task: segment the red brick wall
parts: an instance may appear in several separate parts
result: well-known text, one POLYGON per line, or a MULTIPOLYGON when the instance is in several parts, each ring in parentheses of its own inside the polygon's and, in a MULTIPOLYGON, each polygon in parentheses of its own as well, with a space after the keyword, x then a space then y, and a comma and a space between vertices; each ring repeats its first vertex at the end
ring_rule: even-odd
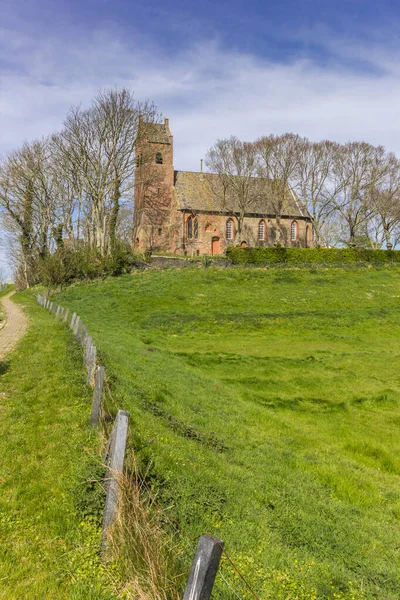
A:
MULTIPOLYGON (((187 223, 190 214, 180 211, 176 211, 176 238, 170 240, 165 250, 172 253, 192 255, 201 254, 212 254, 212 238, 219 238, 219 254, 222 254, 228 245, 237 245, 241 242, 245 242, 249 246, 273 246, 277 240, 276 232, 277 228, 276 219, 263 219, 265 223, 265 240, 258 240, 258 234, 260 217, 245 217, 241 239, 237 239, 237 221, 233 217, 233 231, 234 239, 228 240, 226 236, 226 223, 229 217, 220 215, 202 214, 197 215, 198 223, 198 238, 188 238, 187 223)), ((281 238, 280 243, 285 246, 312 247, 311 224, 303 219, 289 219, 281 218, 281 238), (291 240, 291 223, 296 220, 298 236, 296 240, 291 240), (306 240, 306 229, 308 234, 308 240, 306 240)))

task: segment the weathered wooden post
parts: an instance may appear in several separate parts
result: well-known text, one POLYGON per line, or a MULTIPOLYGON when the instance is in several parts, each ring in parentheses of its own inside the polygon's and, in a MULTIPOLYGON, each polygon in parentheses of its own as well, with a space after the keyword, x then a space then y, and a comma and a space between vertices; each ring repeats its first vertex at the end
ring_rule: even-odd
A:
POLYGON ((209 600, 213 587, 224 545, 222 541, 207 535, 202 535, 199 540, 186 587, 184 593, 183 600, 209 600))
POLYGON ((116 417, 113 428, 107 461, 106 480, 106 500, 103 520, 102 543, 102 549, 105 551, 108 532, 109 528, 114 524, 117 510, 119 495, 119 479, 123 473, 123 469, 126 445, 128 433, 129 417, 130 415, 128 411, 119 410, 116 417))
POLYGON ((65 310, 65 308, 64 307, 61 307, 60 310, 59 316, 61 320, 64 314, 65 310))
POLYGON ((82 347, 83 349, 85 344, 87 333, 87 327, 85 326, 83 326, 81 332, 80 339, 80 343, 82 347))
POLYGON ((78 319, 76 323, 75 333, 75 337, 78 342, 80 342, 81 332, 82 332, 83 324, 83 323, 79 316, 78 319))
POLYGON ((49 312, 52 312, 53 308, 53 302, 50 302, 49 307, 49 312))
POLYGON ((81 322, 80 316, 77 315, 75 321, 73 331, 74 335, 76 336, 77 332, 81 322))
POLYGON ((55 314, 56 318, 58 318, 60 310, 60 306, 58 305, 56 305, 56 309, 55 314))
POLYGON ((91 385, 92 383, 95 368, 96 362, 97 351, 96 347, 92 345, 90 349, 88 366, 87 383, 87 384, 91 385))
POLYGON ((83 366, 88 365, 89 361, 90 351, 92 344, 92 338, 91 336, 87 336, 85 344, 84 356, 83 361, 83 366))
POLYGON ((105 373, 105 366, 98 366, 96 371, 94 391, 93 397, 91 414, 90 419, 90 426, 97 426, 100 416, 103 388, 105 373))
POLYGON ((75 312, 74 312, 72 316, 70 326, 71 330, 75 329, 74 328, 75 323, 76 319, 77 316, 75 312))
POLYGON ((63 321, 65 323, 67 322, 69 314, 69 310, 68 308, 66 309, 65 310, 63 321))

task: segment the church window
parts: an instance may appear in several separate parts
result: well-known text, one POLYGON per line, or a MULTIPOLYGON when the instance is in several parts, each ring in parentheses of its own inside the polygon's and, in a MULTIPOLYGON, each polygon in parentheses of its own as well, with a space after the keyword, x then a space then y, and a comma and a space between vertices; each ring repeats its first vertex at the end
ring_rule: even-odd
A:
POLYGON ((232 219, 228 219, 226 223, 226 237, 228 240, 233 239, 233 223, 232 219))
POLYGON ((193 236, 193 220, 191 216, 190 215, 187 221, 187 236, 190 240, 193 236))
POLYGON ((156 164, 163 164, 163 159, 162 154, 161 152, 157 152, 156 155, 155 160, 156 164))
POLYGON ((160 228, 158 228, 158 235, 161 236, 162 234, 162 229, 160 228))
POLYGON ((265 239, 265 222, 264 220, 260 220, 259 222, 258 229, 258 238, 260 241, 264 241, 265 239))
POLYGON ((291 224, 291 241, 297 241, 298 235, 298 225, 296 221, 293 221, 291 224))
POLYGON ((136 158, 136 167, 140 167, 143 161, 143 158, 142 154, 138 154, 136 158))
POLYGON ((194 232, 194 238, 197 239, 198 237, 198 221, 197 217, 195 218, 194 219, 194 228, 193 226, 194 232))

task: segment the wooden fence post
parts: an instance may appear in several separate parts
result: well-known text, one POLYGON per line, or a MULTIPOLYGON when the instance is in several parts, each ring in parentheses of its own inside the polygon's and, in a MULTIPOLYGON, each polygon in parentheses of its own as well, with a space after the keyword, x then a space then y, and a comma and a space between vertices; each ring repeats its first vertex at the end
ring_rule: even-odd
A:
POLYGON ((80 316, 77 315, 75 321, 74 325, 73 332, 76 337, 78 329, 80 327, 81 321, 80 316))
POLYGON ((77 316, 75 312, 72 315, 70 326, 71 331, 72 330, 74 329, 75 321, 77 316))
POLYGON ((97 351, 96 347, 92 345, 90 349, 88 366, 87 383, 91 385, 95 368, 96 362, 97 351))
POLYGON ((82 347, 83 349, 84 347, 87 334, 87 327, 85 326, 83 326, 81 331, 80 340, 79 340, 82 347))
POLYGON ((53 302, 50 302, 49 308, 49 312, 52 312, 53 308, 53 302))
POLYGON ((84 356, 83 360, 83 364, 84 366, 89 364, 90 350, 91 350, 92 342, 92 338, 91 336, 87 336, 85 344, 84 356))
POLYGON ((129 417, 130 415, 128 411, 119 410, 115 419, 107 461, 106 482, 106 499, 103 522, 102 541, 102 549, 106 550, 106 542, 108 531, 115 521, 119 494, 119 479, 123 472, 124 458, 128 433, 129 417))
POLYGON ((90 426, 96 426, 98 423, 100 415, 102 398, 103 386, 105 374, 105 366, 98 366, 96 371, 94 391, 93 397, 91 414, 90 419, 90 426))
POLYGON ((68 308, 66 309, 65 310, 63 321, 65 323, 67 322, 69 314, 69 310, 68 308))
POLYGON ((79 316, 78 318, 78 322, 76 326, 76 330, 75 335, 76 341, 80 342, 81 335, 83 327, 83 323, 79 316))
POLYGON ((199 540, 195 555, 184 594, 183 600, 209 600, 211 595, 221 556, 224 544, 222 541, 207 535, 202 535, 199 540))

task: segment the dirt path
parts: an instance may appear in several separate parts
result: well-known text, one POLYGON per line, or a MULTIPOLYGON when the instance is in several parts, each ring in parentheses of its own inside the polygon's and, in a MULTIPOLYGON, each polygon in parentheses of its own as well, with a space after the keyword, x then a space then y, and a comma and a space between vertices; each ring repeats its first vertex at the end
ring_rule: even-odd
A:
POLYGON ((2 360, 14 347, 18 341, 25 333, 27 326, 27 318, 23 311, 11 300, 11 296, 15 293, 14 292, 2 298, 0 301, 2 303, 6 318, 5 326, 0 331, 0 360, 2 360))

